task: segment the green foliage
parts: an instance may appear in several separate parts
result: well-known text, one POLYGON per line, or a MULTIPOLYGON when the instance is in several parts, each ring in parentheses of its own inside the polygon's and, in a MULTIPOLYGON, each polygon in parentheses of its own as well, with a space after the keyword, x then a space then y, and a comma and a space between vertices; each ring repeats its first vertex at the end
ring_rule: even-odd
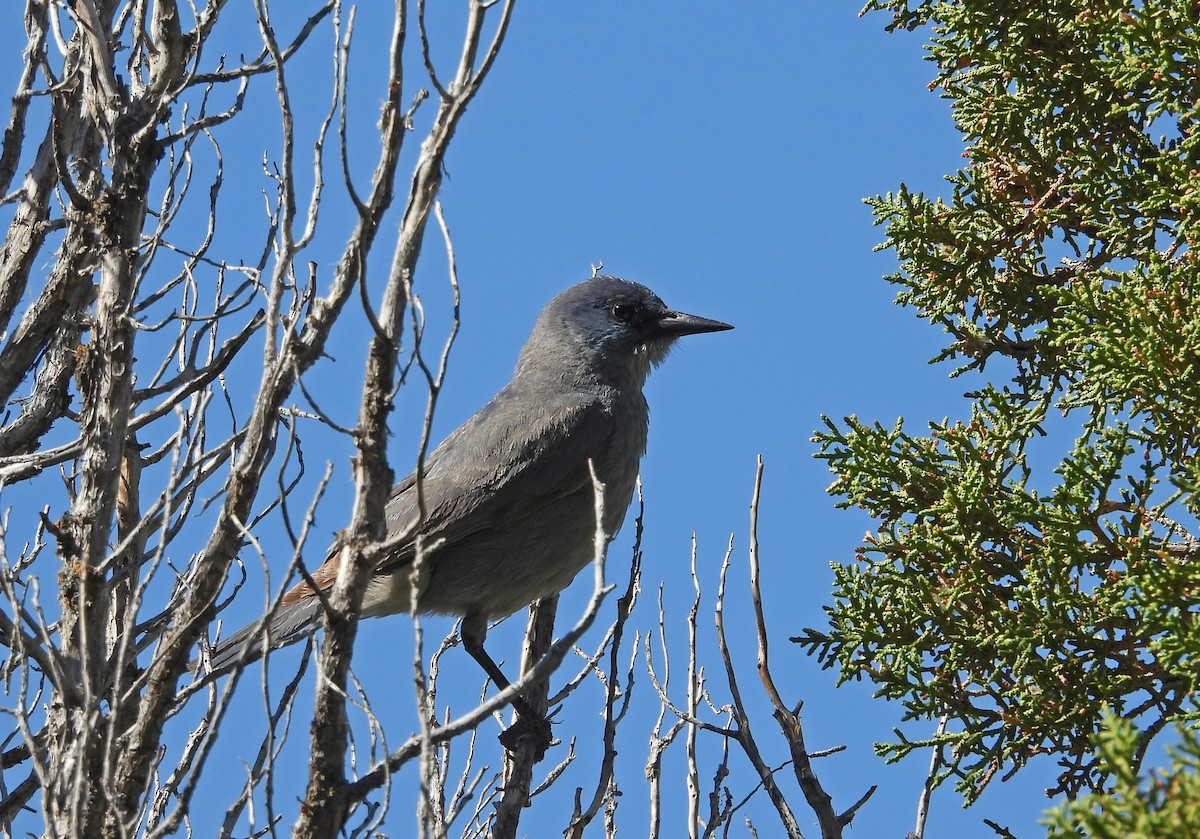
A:
MULTIPOLYGON (((967 420, 931 423, 923 436, 850 418, 827 424, 814 438, 836 478, 829 491, 879 522, 850 564, 834 564, 836 587, 829 628, 807 630, 797 640, 848 679, 870 678, 883 696, 900 700, 921 729, 945 714, 953 722, 941 741, 954 745, 938 781, 953 777, 969 802, 996 776, 1016 771, 1039 754, 1055 757, 1062 770, 1054 793, 1079 794, 1102 789, 1117 765, 1091 748, 1110 707, 1137 733, 1129 765, 1135 773, 1149 740, 1169 723, 1196 710, 1192 695, 1200 684, 1200 541, 1194 535, 1200 506, 1200 269, 1196 255, 1200 169, 1200 10, 1191 0, 1027 2, 873 0, 867 8, 889 11, 896 29, 933 28, 928 54, 966 144, 967 166, 949 176, 950 196, 934 199, 904 189, 868 201, 900 262, 898 301, 949 334, 941 359, 979 381, 967 420)), ((929 744, 897 731, 898 743, 878 747, 891 760, 929 744)))
POLYGON ((1189 839, 1200 835, 1200 772, 1200 740, 1193 729, 1180 728, 1182 744, 1170 749, 1171 765, 1168 771, 1141 775, 1137 769, 1139 741, 1138 731, 1129 722, 1109 714, 1094 740, 1100 763, 1113 785, 1102 794, 1090 794, 1064 804, 1049 816, 1049 839, 1065 839, 1084 836, 1094 839, 1189 839))

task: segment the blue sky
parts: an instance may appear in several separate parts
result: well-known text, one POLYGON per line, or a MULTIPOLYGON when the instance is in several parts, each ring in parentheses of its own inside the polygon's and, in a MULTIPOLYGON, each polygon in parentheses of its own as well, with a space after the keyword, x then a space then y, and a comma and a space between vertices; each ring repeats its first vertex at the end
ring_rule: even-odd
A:
MULTIPOLYGON (((961 165, 962 146, 945 102, 927 89, 934 67, 922 59, 921 34, 887 35, 882 14, 859 19, 856 4, 578 3, 566 14, 554 3, 521 6, 496 74, 463 123, 444 195, 465 286, 464 325, 451 368, 464 393, 487 362, 486 380, 461 405, 447 401, 439 415, 447 431, 503 379, 539 303, 601 258, 607 271, 647 282, 673 306, 735 323, 735 332, 689 339, 650 380, 651 440, 643 471, 648 513, 643 616, 650 616, 656 582, 665 579, 681 623, 690 591, 686 573, 690 535, 695 530, 709 605, 728 534, 733 533, 743 579, 748 507, 756 454, 766 462, 760 533, 775 674, 787 699, 803 699, 806 736, 811 749, 845 744, 847 751, 817 763, 822 780, 843 808, 874 782, 881 788, 857 816, 851 835, 900 837, 911 828, 927 756, 886 768, 870 744, 889 739, 902 709, 870 698, 869 685, 843 685, 785 641, 803 625, 822 625, 831 583, 830 561, 846 561, 871 523, 857 512, 837 511, 824 491, 831 478, 807 441, 821 414, 922 422, 965 413, 966 381, 948 381, 949 368, 926 363, 942 345, 939 332, 892 304, 893 290, 881 277, 895 269, 892 255, 872 252, 882 238, 861 198, 907 184, 912 190, 941 191, 944 175, 961 165), (476 310, 482 320, 512 302, 507 354, 486 349, 501 339, 493 327, 472 330, 476 310)), ((989 836, 985 816, 1026 837, 1034 835, 1051 773, 1033 767, 1009 784, 997 784, 967 812, 948 786, 935 795, 927 836, 989 836)), ((757 689, 748 609, 744 600, 729 608, 739 635, 744 690, 757 689)), ((626 763, 623 806, 639 806, 640 754, 626 763)), ((763 836, 777 833, 764 799, 751 812, 763 836)), ((760 703, 757 736, 770 740, 775 725, 760 703)), ((795 794, 802 825, 816 835, 816 826, 795 794)), ((909 737, 933 732, 931 723, 906 727, 909 737)), ((710 677, 717 679, 719 659, 709 644, 710 677)), ((674 812, 681 813, 682 784, 675 789, 674 812)), ((611 553, 618 568, 625 534, 611 553)))
MULTIPOLYGON (((676 308, 730 322, 736 331, 687 339, 648 383, 652 433, 642 472, 646 501, 644 591, 635 623, 654 626, 656 589, 664 581, 670 627, 679 633, 691 595, 687 563, 694 531, 705 598, 700 628, 711 639, 711 598, 730 533, 735 545, 728 613, 744 689, 757 694, 750 612, 744 594, 747 513, 757 455, 767 464, 759 524, 774 672, 785 700, 802 699, 809 748, 848 747, 817 764, 821 779, 843 809, 873 783, 881 789, 858 814, 851 835, 900 837, 911 828, 927 757, 888 767, 873 755, 872 742, 889 739, 902 708, 871 699, 868 685, 835 686, 835 677, 786 641, 805 626, 822 625, 831 584, 830 561, 847 561, 871 522, 855 512, 838 511, 824 491, 831 479, 808 439, 823 413, 911 423, 965 414, 967 381, 948 381, 949 366, 929 366, 943 336, 892 303, 892 256, 872 251, 882 238, 861 198, 906 184, 913 190, 943 191, 942 176, 960 165, 962 146, 944 102, 927 89, 934 68, 922 59, 921 34, 886 35, 882 14, 859 19, 854 3, 529 2, 519 5, 498 65, 464 120, 449 156, 442 201, 453 236, 463 297, 461 326, 433 434, 442 438, 504 383, 541 304, 603 261, 604 271, 646 283, 676 308)), ((984 817, 1033 837, 1053 768, 1033 766, 965 811, 949 787, 935 794, 927 836, 988 836, 984 817)), ((369 168, 391 10, 364 6, 358 13, 351 71, 352 167, 363 185, 369 168)), ((379 709, 408 689, 409 627, 403 617, 364 623, 355 668, 379 709)), ((629 836, 644 830, 641 734, 652 724, 658 705, 642 670, 621 753, 622 798, 618 821, 629 836)), ((346 327, 307 382, 347 426, 353 423, 364 333, 346 327)), ((224 135, 227 176, 265 186, 261 166, 277 131, 266 116, 224 135)), ((307 451, 313 474, 328 460, 336 471, 317 522, 319 551, 351 504, 345 442, 307 451)), ((445 259, 437 238, 429 239, 417 281, 435 338, 446 331, 445 259)), ((424 397, 414 388, 399 397, 392 450, 398 474, 411 468, 424 397)), ((224 802, 247 747, 231 734, 213 757, 214 786, 200 789, 197 835, 204 835, 204 801, 224 802)), ((322 102, 328 36, 291 70, 296 102, 322 102)), ((666 769, 666 825, 685 813, 680 747, 666 769)), ((230 208, 218 241, 226 259, 256 259, 230 208)), ((564 712, 560 736, 599 737, 595 704, 564 712)), ((764 702, 758 701, 757 734, 776 765, 787 755, 764 702)), ((457 17, 434 22, 435 58, 445 62, 458 55, 457 17)), ((262 702, 249 690, 225 729, 254 731, 262 702)), ((473 661, 455 651, 442 664, 472 692, 481 683, 473 661)), ((411 730, 408 699, 382 716, 393 745, 411 730)), ((307 254, 321 270, 332 266, 343 234, 335 229, 307 254)), ((516 619, 488 638, 494 656, 514 660, 516 619)), ((561 793, 532 812, 559 830, 571 801, 561 793)), ((632 536, 627 527, 610 552, 610 576, 621 579, 632 536)), ((762 795, 749 811, 762 836, 776 835, 774 816, 762 795)), ((413 824, 400 792, 385 831, 401 837, 413 824)), ((705 653, 715 698, 724 697, 715 648, 708 639, 705 653)), ((564 613, 577 613, 587 594, 585 579, 564 597, 564 613)), ((818 834, 799 792, 785 780, 804 828, 818 834)), ((735 798, 753 786, 747 765, 735 763, 735 798)), ((585 759, 563 790, 592 783, 585 759)), ((294 11, 278 3, 275 22, 286 33, 294 11)), ((296 722, 292 754, 302 754, 307 725, 296 722)), ((290 823, 299 788, 279 795, 290 823)), ((260 85, 249 107, 269 107, 270 88, 260 85)), ((383 245, 371 270, 386 272, 389 245, 383 245)), ((933 722, 906 727, 912 738, 933 732, 933 722)), ((0 68, 11 90, 16 65, 10 57, 0 68)), ((236 614, 249 619, 260 602, 249 597, 236 614)), ((430 637, 449 630, 449 621, 429 621, 430 637)))

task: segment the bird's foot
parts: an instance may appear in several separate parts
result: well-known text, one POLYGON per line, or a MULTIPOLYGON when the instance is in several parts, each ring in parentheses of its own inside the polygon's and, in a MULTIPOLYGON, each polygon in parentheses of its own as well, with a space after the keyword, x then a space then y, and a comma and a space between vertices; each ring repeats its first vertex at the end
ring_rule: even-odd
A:
POLYGON ((526 748, 530 749, 536 761, 540 761, 553 741, 551 721, 549 717, 534 713, 531 709, 518 710, 517 718, 514 723, 499 735, 500 744, 511 754, 526 748))

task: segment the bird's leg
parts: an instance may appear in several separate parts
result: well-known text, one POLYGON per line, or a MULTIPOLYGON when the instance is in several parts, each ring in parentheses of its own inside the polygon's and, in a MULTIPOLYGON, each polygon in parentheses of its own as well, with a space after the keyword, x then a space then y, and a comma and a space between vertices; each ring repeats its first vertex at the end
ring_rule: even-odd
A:
MULTIPOLYGON (((471 614, 464 617, 460 631, 464 648, 481 666, 500 691, 512 686, 500 668, 483 647, 487 629, 487 617, 480 614, 471 614)), ((520 725, 515 724, 501 735, 501 743, 510 751, 515 750, 516 744, 526 732, 533 732, 537 738, 539 759, 552 740, 550 724, 543 714, 539 713, 521 696, 517 694, 510 703, 518 715, 520 725)))

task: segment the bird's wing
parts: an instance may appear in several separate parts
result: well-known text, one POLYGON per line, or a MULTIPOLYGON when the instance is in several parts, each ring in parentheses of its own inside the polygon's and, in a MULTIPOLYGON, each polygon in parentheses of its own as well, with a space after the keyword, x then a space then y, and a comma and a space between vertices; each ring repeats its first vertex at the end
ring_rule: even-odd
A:
MULTIPOLYGON (((586 462, 611 446, 612 423, 611 414, 601 402, 563 400, 564 404, 543 405, 537 417, 522 416, 510 422, 504 411, 479 416, 480 423, 469 422, 449 437, 429 463, 421 486, 426 514, 420 530, 426 542, 442 538, 449 546, 477 531, 510 526, 515 518, 537 514, 543 507, 592 484, 586 462)), ((411 527, 418 516, 416 477, 411 475, 394 488, 387 512, 391 532, 411 527)), ((412 561, 412 545, 386 558, 377 572, 387 573, 412 561)))
MULTIPOLYGON (((503 392, 454 432, 427 458, 421 488, 426 514, 419 531, 427 543, 439 539, 450 545, 480 530, 505 526, 516 515, 529 516, 561 497, 577 492, 592 483, 586 462, 612 445, 611 414, 601 400, 564 399, 559 402, 543 400, 537 411, 516 410, 529 404, 514 395, 505 400, 503 392)), ((392 490, 386 508, 389 534, 411 530, 419 515, 416 473, 400 481, 392 490)), ((379 561, 375 574, 389 574, 412 563, 415 551, 415 535, 379 561)), ((310 575, 320 590, 328 588, 336 578, 341 552, 334 547, 324 564, 310 575)), ((296 602, 314 592, 304 581, 285 594, 284 603, 296 602)))

